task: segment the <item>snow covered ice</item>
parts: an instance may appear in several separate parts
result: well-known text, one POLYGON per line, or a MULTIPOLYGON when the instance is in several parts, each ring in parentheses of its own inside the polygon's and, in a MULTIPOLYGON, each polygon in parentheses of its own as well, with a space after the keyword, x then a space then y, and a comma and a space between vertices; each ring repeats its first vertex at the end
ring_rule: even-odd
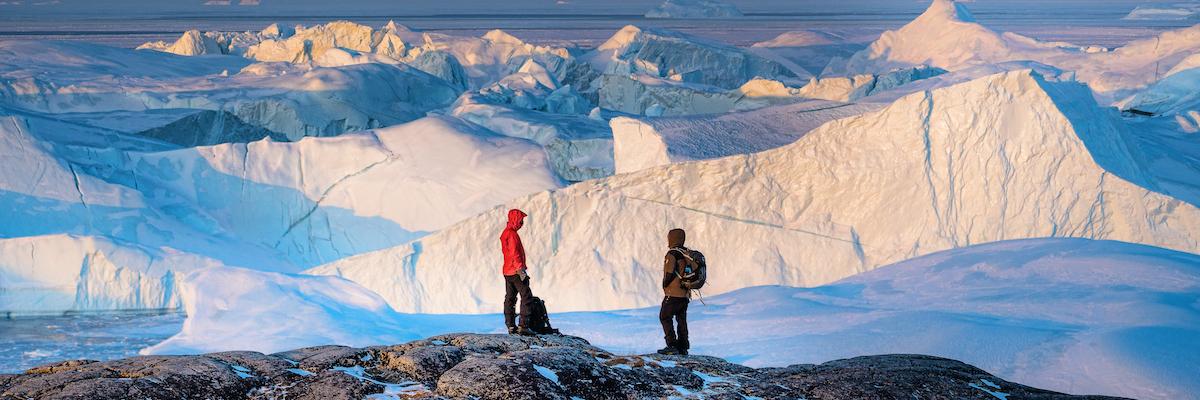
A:
MULTIPOLYGON (((1200 319, 1194 307, 1200 281, 1200 31, 1193 3, 1116 1, 1085 10, 1064 2, 849 2, 834 4, 692 0, 640 1, 600 6, 581 1, 406 5, 400 13, 351 0, 331 15, 328 6, 296 2, 294 18, 274 19, 278 4, 199 9, 211 15, 191 20, 133 12, 124 18, 161 28, 159 33, 128 38, 128 47, 0 33, 0 317, 48 321, 65 314, 130 311, 183 312, 168 323, 116 324, 101 335, 129 329, 127 347, 7 338, 0 345, 24 363, 133 354, 189 354, 230 350, 279 351, 308 346, 393 344, 454 331, 501 333, 500 234, 510 207, 529 213, 522 231, 535 293, 546 300, 556 327, 610 350, 641 354, 659 348, 656 308, 665 231, 679 227, 712 264, 705 300, 692 306, 693 351, 760 368, 885 353, 916 353, 955 358, 1017 382, 1074 394, 1102 394, 1154 399, 1195 398, 1200 319)), ((59 29, 55 18, 39 29, 32 5, 0 2, 0 14, 13 10, 12 30, 59 29)), ((555 381, 555 365, 538 365, 540 376, 555 381)))
MULTIPOLYGON (((1007 378, 1069 393, 1102 393, 1135 397, 1183 398, 1198 389, 1187 368, 1200 361, 1200 313, 1186 303, 1200 288, 1200 257, 1148 246, 1080 239, 1031 239, 977 245, 916 258, 819 287, 758 286, 707 298, 706 305, 694 304, 690 324, 695 332, 724 332, 719 335, 696 335, 693 345, 697 353, 725 357, 755 367, 810 363, 870 354, 923 353, 965 360, 1007 378), (1148 363, 1139 354, 1179 354, 1163 364, 1148 363), (1090 366, 1082 372, 1071 366, 1081 361, 1090 366)), ((185 288, 189 317, 180 334, 145 351, 152 353, 201 352, 236 347, 267 352, 337 340, 350 345, 388 344, 398 339, 445 332, 496 330, 495 315, 409 315, 393 313, 377 295, 335 277, 294 277, 244 271, 257 279, 235 280, 209 272, 192 274, 185 288), (220 294, 207 299, 196 295, 208 284, 207 292, 220 294), (355 313, 368 313, 370 318, 353 318, 355 313)), ((602 347, 629 352, 652 352, 659 337, 655 308, 555 314, 555 324, 602 347)))
POLYGON ((646 18, 719 18, 740 17, 744 14, 732 4, 721 1, 713 0, 666 0, 657 7, 649 11, 645 15, 646 18))
POLYGON ((530 275, 547 287, 540 290, 565 310, 594 310, 651 305, 659 298, 655 281, 643 278, 656 272, 663 232, 678 225, 686 228, 713 264, 725 266, 713 274, 712 293, 765 284, 819 285, 933 251, 998 240, 1053 236, 1119 240, 1195 252, 1200 213, 1196 206, 1151 190, 1158 184, 1130 150, 1116 114, 1097 107, 1086 87, 1074 82, 1050 82, 1026 69, 997 74, 953 86, 909 95, 878 111, 827 123, 792 144, 760 153, 654 167, 522 198, 407 245, 346 258, 309 272, 342 276, 372 288, 402 312, 496 312, 503 289, 491 283, 497 259, 493 238, 477 234, 502 230, 502 211, 515 207, 528 212, 526 247, 533 267, 530 275), (429 288, 453 283, 476 296, 441 297, 429 288), (611 280, 602 290, 590 285, 596 274, 611 280), (584 289, 594 294, 586 297, 568 295, 584 289))

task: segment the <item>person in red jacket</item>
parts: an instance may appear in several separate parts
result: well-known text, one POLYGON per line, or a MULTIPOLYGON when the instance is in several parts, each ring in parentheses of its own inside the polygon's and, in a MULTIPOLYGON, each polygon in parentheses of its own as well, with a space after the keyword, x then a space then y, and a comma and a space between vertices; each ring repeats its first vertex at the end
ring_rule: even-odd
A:
POLYGON ((528 335, 533 333, 525 326, 530 316, 531 300, 533 296, 529 286, 530 280, 528 275, 524 249, 518 231, 523 225, 523 221, 527 214, 517 209, 511 209, 508 213, 508 219, 506 227, 500 236, 503 258, 502 274, 505 281, 505 289, 504 311, 505 323, 510 334, 517 334, 528 335), (516 304, 518 293, 521 301, 520 314, 520 327, 516 323, 516 304))

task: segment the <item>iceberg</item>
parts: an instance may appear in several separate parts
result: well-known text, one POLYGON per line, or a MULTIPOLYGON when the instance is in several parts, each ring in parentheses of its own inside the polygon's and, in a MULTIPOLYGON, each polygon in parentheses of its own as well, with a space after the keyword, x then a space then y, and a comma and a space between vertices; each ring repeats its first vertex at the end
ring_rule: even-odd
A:
POLYGON ((464 95, 450 110, 448 114, 477 124, 501 135, 530 140, 542 146, 554 171, 565 180, 575 182, 609 176, 614 173, 613 158, 613 139, 612 132, 603 120, 592 119, 581 115, 553 114, 491 103, 472 95, 464 95))
POLYGON ((772 48, 781 47, 805 47, 836 44, 845 41, 842 37, 825 32, 802 30, 797 31, 790 31, 784 32, 769 40, 754 43, 752 47, 772 48))
POLYGON ((1149 4, 1136 6, 1128 15, 1122 19, 1131 20, 1157 20, 1172 21, 1200 19, 1200 4, 1194 3, 1187 3, 1149 4))
POLYGON ((885 72, 898 68, 926 65, 952 71, 985 65, 1013 61, 1033 61, 1075 72, 1079 81, 1089 84, 1101 100, 1106 102, 1118 99, 1159 79, 1162 65, 1174 65, 1184 58, 1200 50, 1200 25, 1163 32, 1155 37, 1133 41, 1115 49, 1099 49, 1055 42, 1045 42, 1013 33, 1000 33, 978 24, 963 4, 948 0, 934 0, 924 13, 900 29, 885 32, 867 48, 855 54, 842 64, 831 64, 823 75, 848 75, 885 72))
POLYGON ((809 83, 798 90, 797 95, 808 98, 847 102, 856 100, 877 93, 893 89, 917 81, 940 75, 948 71, 935 67, 920 66, 911 68, 904 68, 877 75, 873 74, 864 74, 847 77, 840 77, 812 78, 809 83))
POLYGON ((808 132, 830 121, 853 116, 883 108, 881 104, 865 103, 854 104, 817 100, 811 100, 786 105, 769 107, 757 110, 707 116, 644 118, 617 117, 610 121, 614 142, 615 173, 626 173, 681 162, 718 158, 733 155, 760 152, 793 143, 808 132))
POLYGON ((796 102, 804 100, 801 93, 779 81, 755 78, 737 88, 729 90, 709 85, 681 82, 639 74, 629 75, 619 75, 607 74, 598 79, 599 106, 604 109, 626 114, 653 116, 681 116, 722 113, 751 110, 769 106, 796 102))
POLYGON ((160 193, 154 200, 171 209, 191 209, 208 216, 217 227, 242 241, 274 249, 295 264, 312 266, 355 254, 401 244, 485 210, 507 199, 562 186, 541 148, 527 141, 502 137, 451 117, 428 117, 409 123, 331 138, 310 138, 291 143, 267 140, 149 153, 133 153, 114 169, 135 175, 137 184, 153 187, 160 193))
POLYGON ((200 109, 229 112, 243 122, 296 140, 308 136, 327 136, 407 122, 423 116, 426 112, 451 104, 459 92, 441 79, 402 64, 360 63, 332 68, 271 63, 248 64, 244 59, 228 56, 181 57, 157 52, 137 51, 82 44, 57 44, 37 48, 38 43, 7 42, 0 45, 0 53, 33 53, 32 57, 22 56, 14 58, 15 62, 0 67, 0 103, 40 113, 97 113, 170 109, 200 109), (30 74, 40 70, 45 74, 30 74))
POLYGON ((657 7, 644 14, 645 18, 721 18, 740 17, 744 15, 732 4, 726 2, 715 0, 666 0, 657 7))
POLYGON ((787 82, 799 78, 798 71, 792 71, 781 64, 736 47, 663 29, 643 28, 630 25, 623 28, 594 50, 580 57, 605 74, 618 75, 640 74, 678 82, 709 85, 725 89, 734 89, 757 77, 787 82))
POLYGON ((156 151, 101 149, 45 142, 33 136, 23 118, 5 117, 0 122, 0 160, 13 167, 0 171, 0 210, 5 210, 0 239, 12 242, 0 255, 21 261, 0 265, 0 273, 15 277, 0 282, 0 293, 32 286, 45 293, 0 306, 0 313, 51 313, 69 311, 171 308, 177 306, 171 276, 189 271, 193 265, 225 265, 292 272, 355 254, 402 244, 512 198, 563 186, 541 147, 529 141, 504 137, 452 117, 431 117, 398 126, 328 138, 310 138, 296 142, 259 141, 156 151), (108 283, 63 284, 64 275, 87 280, 89 271, 104 272, 108 283), (50 281, 28 280, 29 271, 57 271, 50 281), (55 256, 29 257, 37 249, 55 249, 55 256))
POLYGON ((173 43, 146 43, 138 49, 163 51, 182 55, 223 54, 238 56, 261 62, 280 62, 337 66, 369 62, 392 64, 406 63, 445 80, 458 88, 465 83, 472 88, 486 87, 512 72, 511 65, 528 58, 557 59, 555 72, 561 78, 578 72, 577 63, 566 49, 532 45, 500 30, 493 30, 478 38, 417 31, 391 21, 380 29, 348 21, 335 21, 328 23, 286 30, 274 24, 260 32, 209 32, 189 31, 173 43), (204 51, 193 51, 199 43, 204 51))
POLYGON ((164 247, 150 248, 101 237, 64 234, 47 235, 0 239, 0 314, 5 316, 73 312, 137 309, 174 309, 182 305, 176 285, 177 275, 195 270, 224 265, 220 261, 164 247))
POLYGON ((689 230, 689 243, 705 252, 713 268, 707 293, 716 294, 756 285, 816 286, 906 259, 983 242, 1038 237, 1073 237, 1124 241, 1192 252, 1200 248, 1200 211, 1194 205, 1164 194, 1146 170, 1145 162, 1129 150, 1128 136, 1117 117, 1096 104, 1086 86, 1071 82, 1051 82, 1027 70, 1003 73, 902 98, 881 110, 826 123, 792 144, 759 153, 656 167, 526 196, 405 245, 355 256, 308 270, 312 273, 342 276, 375 291, 401 312, 470 313, 499 311, 502 288, 494 283, 499 254, 490 232, 501 232, 505 209, 520 208, 531 216, 523 231, 535 292, 554 301, 559 310, 601 310, 655 305, 660 287, 651 277, 659 273, 663 233, 678 226, 689 230), (439 296, 434 288, 453 285, 470 296, 439 296))

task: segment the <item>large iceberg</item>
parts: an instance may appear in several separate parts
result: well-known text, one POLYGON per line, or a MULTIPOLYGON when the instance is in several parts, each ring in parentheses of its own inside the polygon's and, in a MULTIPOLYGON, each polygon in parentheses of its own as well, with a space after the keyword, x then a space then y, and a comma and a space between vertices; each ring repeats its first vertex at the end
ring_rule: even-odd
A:
POLYGON ((554 300, 559 310, 596 310, 654 305, 660 288, 655 280, 666 230, 677 227, 689 230, 689 242, 706 252, 713 267, 708 292, 714 294, 761 284, 820 285, 904 259, 982 242, 1048 236, 1119 240, 1187 251, 1200 249, 1200 211, 1194 205, 1162 194, 1140 158, 1130 152, 1127 133, 1114 115, 1098 106, 1085 86, 1071 82, 1055 83, 1027 70, 999 74, 940 89, 909 95, 878 111, 827 123, 793 144, 761 153, 656 167, 521 198, 404 246, 347 258, 309 271, 346 277, 379 293, 396 309, 405 312, 496 312, 503 289, 495 283, 499 255, 493 234, 502 231, 504 209, 521 208, 531 216, 523 231, 536 292, 554 300), (470 295, 444 296, 431 289, 450 285, 470 295))
POLYGON ((1200 3, 1185 3, 1151 4, 1140 5, 1135 8, 1127 15, 1122 19, 1131 20, 1161 20, 1168 21, 1191 20, 1200 19, 1200 3))
POLYGON ((1122 109, 1174 118, 1183 132, 1192 133, 1200 131, 1200 64, 1200 53, 1190 57, 1165 74, 1163 78, 1130 97, 1117 103, 1122 109))
POLYGON ((625 75, 640 74, 681 82, 710 85, 726 89, 734 89, 757 77, 786 81, 801 78, 802 71, 793 71, 781 64, 736 47, 668 30, 638 27, 630 25, 623 28, 593 51, 580 57, 605 74, 625 75))
POLYGON ((485 210, 504 200, 562 185, 539 146, 526 141, 501 137, 455 118, 429 117, 410 123, 332 138, 309 138, 293 143, 266 140, 243 144, 230 144, 152 153, 130 154, 118 170, 131 173, 138 184, 156 188, 153 200, 173 209, 192 209, 211 218, 211 223, 243 241, 275 249, 297 265, 315 265, 355 254, 400 244, 485 210))
MULTIPOLYGON (((103 163, 123 159, 123 152, 111 150, 106 152, 72 146, 60 146, 40 140, 33 134, 24 118, 5 116, 0 118, 0 158, 5 166, 0 172, 0 207, 4 216, 4 223, 0 225, 0 238, 44 237, 53 240, 54 235, 68 234, 83 237, 97 236, 150 249, 172 248, 182 253, 201 254, 234 265, 253 265, 259 269, 296 271, 296 266, 275 257, 275 253, 260 247, 234 241, 204 224, 204 219, 185 210, 161 207, 142 191, 153 192, 150 187, 127 186, 110 182, 90 174, 95 168, 88 163, 103 163)), ((67 266, 79 272, 80 263, 67 266)))
POLYGON ((720 18, 739 17, 743 16, 742 12, 737 7, 732 4, 716 0, 666 0, 661 4, 643 15, 647 18, 720 18))
POLYGON ((1174 65, 1184 58, 1200 50, 1200 25, 1164 32, 1154 37, 1135 41, 1113 50, 1076 46, 1068 43, 1044 42, 1010 32, 999 33, 977 23, 963 4, 948 0, 934 0, 930 7, 920 16, 900 29, 886 32, 866 49, 857 53, 841 65, 830 64, 825 74, 849 74, 885 72, 896 68, 927 65, 953 71, 972 67, 1009 61, 1035 61, 1075 72, 1079 80, 1088 84, 1106 101, 1156 81, 1160 76, 1162 67, 1174 65))
POLYGON ((680 116, 722 113, 751 110, 769 106, 804 101, 804 95, 796 88, 789 87, 780 81, 758 78, 749 81, 737 88, 728 90, 709 85, 682 82, 640 74, 626 75, 605 74, 598 81, 599 106, 604 109, 626 114, 653 116, 680 116))
POLYGON ((178 308, 182 305, 176 284, 179 275, 198 269, 222 265, 220 261, 168 248, 150 248, 100 237, 56 234, 50 235, 0 239, 0 314, 5 316, 82 311, 140 309, 167 309, 178 308))
POLYGON ((558 175, 569 181, 579 181, 609 176, 614 173, 613 158, 613 139, 612 132, 604 121, 580 115, 554 114, 500 104, 494 104, 473 95, 465 95, 449 109, 449 114, 477 124, 502 135, 530 140, 543 146, 550 164, 558 175))
POLYGON ((146 43, 138 49, 156 50, 183 55, 220 54, 234 55, 258 61, 339 66, 363 63, 408 64, 437 77, 460 89, 487 87, 518 69, 525 60, 534 59, 549 67, 559 80, 584 89, 593 72, 575 59, 566 49, 528 44, 502 30, 493 30, 480 37, 467 37, 416 31, 391 21, 380 29, 348 21, 335 21, 311 26, 298 26, 293 30, 282 30, 275 24, 260 32, 188 31, 173 43, 146 43))
POLYGON ((645 118, 616 117, 610 121, 614 143, 614 160, 616 173, 625 173, 680 162, 718 158, 733 155, 760 152, 792 143, 808 132, 829 121, 849 117, 882 108, 881 104, 865 103, 855 104, 815 100, 765 108, 757 110, 708 116, 645 118))
POLYGON ((170 109, 202 109, 229 112, 245 123, 285 135, 291 141, 307 136, 326 136, 406 122, 420 117, 430 110, 448 105, 457 97, 458 91, 441 79, 402 64, 363 63, 332 68, 271 63, 248 64, 244 59, 228 56, 211 56, 184 58, 163 53, 118 49, 95 45, 19 42, 0 42, 0 54, 22 54, 13 58, 18 61, 0 66, 0 102, 27 110, 46 113, 97 113, 170 109))
POLYGON ((0 284, 0 291, 17 290, 21 287, 52 287, 54 295, 37 295, 0 307, 0 312, 53 312, 87 310, 169 308, 176 304, 171 274, 187 272, 193 265, 234 265, 266 270, 295 271, 355 254, 402 244, 512 198, 562 186, 541 147, 526 140, 503 137, 453 117, 431 117, 406 124, 331 138, 310 138, 296 142, 258 141, 152 152, 108 150, 44 142, 33 136, 23 118, 5 117, 0 120, 0 159, 11 167, 0 171, 0 210, 4 210, 5 223, 0 225, 0 239, 10 240, 1 254, 21 262, 0 264, 0 272, 15 277, 0 284), (57 271, 54 276, 82 277, 88 285, 69 285, 58 280, 40 283, 26 271, 57 271), (32 248, 55 252, 55 257, 28 257, 32 248), (90 272, 118 271, 90 280, 90 272), (159 288, 138 288, 160 280, 159 288))
POLYGON ((799 89, 797 95, 809 98, 844 102, 857 100, 878 93, 898 88, 913 82, 941 75, 947 71, 935 67, 919 66, 911 68, 904 68, 880 74, 864 74, 847 77, 840 77, 812 78, 809 83, 799 89))

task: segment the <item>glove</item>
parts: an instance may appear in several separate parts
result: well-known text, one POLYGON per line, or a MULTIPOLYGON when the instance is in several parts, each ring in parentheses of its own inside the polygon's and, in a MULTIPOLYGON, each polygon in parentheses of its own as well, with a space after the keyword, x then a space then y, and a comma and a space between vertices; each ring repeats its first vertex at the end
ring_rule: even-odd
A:
POLYGON ((518 271, 518 275, 522 281, 528 281, 530 278, 525 269, 523 269, 518 271))

